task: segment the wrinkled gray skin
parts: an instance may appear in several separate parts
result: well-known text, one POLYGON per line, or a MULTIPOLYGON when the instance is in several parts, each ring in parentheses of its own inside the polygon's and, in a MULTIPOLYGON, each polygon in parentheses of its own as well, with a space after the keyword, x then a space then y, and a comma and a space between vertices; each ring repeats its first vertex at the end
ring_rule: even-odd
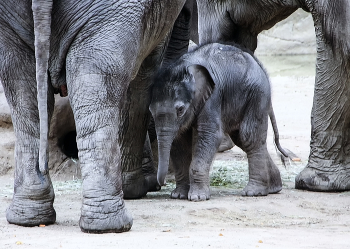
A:
POLYGON ((317 46, 316 76, 313 106, 311 116, 311 134, 310 153, 307 167, 296 177, 295 188, 316 191, 339 191, 350 190, 350 132, 349 128, 350 118, 350 93, 349 89, 350 73, 350 0, 261 0, 252 1, 240 0, 199 0, 198 5, 199 27, 199 40, 201 45, 212 42, 235 42, 254 51, 257 45, 257 37, 260 32, 271 27, 276 23, 290 15, 298 8, 302 8, 312 14, 315 27, 317 46))
POLYGON ((155 84, 152 91, 152 98, 150 109, 155 122, 159 149, 158 180, 162 186, 165 182, 165 177, 168 170, 170 154, 174 165, 176 184, 176 188, 171 194, 172 198, 187 198, 193 201, 209 200, 210 196, 209 185, 209 168, 225 134, 229 134, 233 142, 247 153, 249 168, 249 181, 242 194, 246 196, 259 196, 279 192, 282 187, 280 174, 267 151, 266 141, 269 115, 275 131, 276 143, 283 153, 287 154, 279 147, 278 133, 271 103, 271 93, 269 81, 267 74, 252 55, 234 46, 224 45, 215 43, 203 46, 193 52, 186 54, 168 68, 163 70, 157 75, 155 84))
MULTIPOLYGON (((144 196, 150 187, 156 185, 156 179, 143 174, 141 166, 143 155, 149 150, 144 147, 149 116, 148 105, 150 101, 150 90, 153 74, 160 65, 175 21, 186 1, 184 0, 104 1, 82 1, 64 0, 58 1, 30 0, 16 0, 0 2, 0 76, 11 111, 16 137, 14 194, 12 202, 6 213, 8 222, 25 226, 54 223, 56 216, 53 206, 54 193, 47 167, 47 130, 54 106, 54 92, 58 91, 64 96, 68 89, 68 96, 74 115, 77 132, 77 143, 83 181, 83 198, 79 225, 82 231, 99 233, 128 231, 132 224, 132 217, 124 206, 123 193, 131 198, 144 196)), ((182 47, 189 42, 181 38, 176 42, 182 47)), ((187 27, 180 22, 174 29, 187 27)))

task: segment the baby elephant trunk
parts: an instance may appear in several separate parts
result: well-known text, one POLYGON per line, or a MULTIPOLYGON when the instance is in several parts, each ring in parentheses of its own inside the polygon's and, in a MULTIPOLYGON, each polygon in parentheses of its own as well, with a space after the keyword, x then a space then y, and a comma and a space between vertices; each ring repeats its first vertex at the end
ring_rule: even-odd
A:
POLYGON ((165 129, 157 129, 158 149, 158 167, 157 178, 159 185, 163 186, 166 182, 165 183, 165 178, 167 174, 169 166, 169 162, 171 147, 173 141, 175 136, 175 132, 171 130, 165 129))

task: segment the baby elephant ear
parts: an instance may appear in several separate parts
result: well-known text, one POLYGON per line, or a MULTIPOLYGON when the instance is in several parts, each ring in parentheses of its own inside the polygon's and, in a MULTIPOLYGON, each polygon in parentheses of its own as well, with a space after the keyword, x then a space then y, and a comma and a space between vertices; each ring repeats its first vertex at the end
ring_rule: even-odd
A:
POLYGON ((212 93, 214 89, 215 85, 215 84, 207 69, 204 67, 200 65, 192 65, 188 67, 189 74, 190 73, 194 78, 194 106, 196 110, 196 111, 202 109, 205 103, 212 93))

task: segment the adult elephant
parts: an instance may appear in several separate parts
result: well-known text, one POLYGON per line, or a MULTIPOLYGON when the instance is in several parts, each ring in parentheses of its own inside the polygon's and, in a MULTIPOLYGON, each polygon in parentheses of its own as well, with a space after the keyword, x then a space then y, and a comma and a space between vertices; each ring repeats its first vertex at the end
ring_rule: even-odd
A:
MULTIPOLYGON (((133 219, 125 207, 123 199, 123 190, 133 197, 143 196, 147 191, 147 181, 142 173, 141 165, 148 120, 149 91, 153 74, 160 65, 175 21, 187 0, 149 0, 133 1, 119 0, 115 1, 37 0, 14 0, 0 2, 0 76, 11 111, 16 136, 14 193, 12 202, 6 213, 8 222, 25 226, 54 223, 56 216, 53 206, 54 194, 47 166, 47 138, 48 126, 54 107, 54 92, 59 92, 63 95, 67 94, 73 111, 77 132, 77 142, 83 182, 83 197, 80 222, 81 231, 100 233, 105 232, 121 232, 129 230, 133 219), (122 171, 127 172, 123 176, 125 183, 122 190, 122 171)), ((174 28, 173 35, 178 28, 186 27, 187 18, 182 18, 174 28)), ((171 35, 171 39, 178 39, 179 46, 184 46, 185 41, 182 36, 171 35)), ((188 0, 182 13, 188 14, 192 4, 188 0)))
POLYGON ((236 42, 254 51, 257 46, 257 37, 260 32, 271 27, 294 12, 298 7, 312 13, 316 32, 317 50, 316 75, 314 97, 311 119, 312 128, 311 133, 310 154, 307 166, 296 178, 295 188, 317 191, 342 191, 350 189, 350 90, 349 84, 350 80, 350 25, 350 2, 346 0, 260 0, 256 1, 236 0, 199 0, 198 5, 199 15, 199 39, 201 44, 212 42, 236 42))

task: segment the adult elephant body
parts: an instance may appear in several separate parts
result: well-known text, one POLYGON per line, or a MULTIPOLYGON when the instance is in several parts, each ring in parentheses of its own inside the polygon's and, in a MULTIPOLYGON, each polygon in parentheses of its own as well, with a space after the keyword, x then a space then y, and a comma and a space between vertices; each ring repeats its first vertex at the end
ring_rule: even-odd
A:
MULTIPOLYGON (((47 168, 47 161, 39 162, 39 146, 40 135, 36 80, 48 79, 50 83, 44 95, 47 99, 48 118, 41 118, 44 126, 49 122, 53 110, 54 102, 53 93, 58 90, 63 95, 68 94, 74 115, 77 132, 77 141, 83 181, 83 203, 81 211, 80 227, 85 232, 120 232, 130 230, 133 220, 124 205, 123 191, 129 193, 131 197, 140 197, 146 194, 145 185, 149 184, 142 174, 141 162, 147 129, 150 79, 161 63, 172 27, 186 0, 100 1, 74 1, 70 0, 54 1, 51 7, 49 0, 37 5, 38 0, 18 1, 4 1, 0 3, 0 76, 11 111, 17 140, 15 154, 16 159, 15 182, 13 201, 7 211, 7 220, 11 223, 27 226, 53 223, 55 219, 55 211, 53 207, 54 194, 47 168), (48 77, 45 68, 45 55, 49 55, 48 60, 48 77), (122 169, 125 184, 122 191, 122 169), (45 39, 50 43, 49 51, 45 39), (47 26, 51 23, 51 33, 47 26)), ((46 158, 43 152, 40 158, 46 158)))
POLYGON ((349 128, 350 118, 349 88, 350 76, 350 62, 349 58, 350 52, 350 25, 350 2, 346 0, 333 1, 329 0, 263 0, 256 1, 234 0, 202 0, 198 2, 199 30, 199 38, 200 44, 206 44, 212 42, 236 42, 254 51, 257 46, 257 37, 260 32, 271 27, 276 23, 290 15, 298 8, 302 8, 312 14, 315 26, 317 45, 316 77, 313 107, 311 117, 312 128, 311 133, 310 154, 307 166, 296 178, 296 188, 318 191, 341 191, 350 189, 350 152, 349 148, 350 144, 349 128))

